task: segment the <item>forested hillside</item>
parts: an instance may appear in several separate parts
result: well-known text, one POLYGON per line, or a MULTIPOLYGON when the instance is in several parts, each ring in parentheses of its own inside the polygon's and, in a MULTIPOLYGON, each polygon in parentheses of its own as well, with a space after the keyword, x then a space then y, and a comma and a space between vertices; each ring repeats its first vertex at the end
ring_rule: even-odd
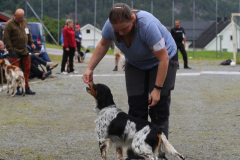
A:
MULTIPOLYGON (((172 0, 153 0, 153 15, 157 17, 165 26, 172 26, 172 0)), ((216 20, 216 0, 195 0, 196 7, 195 13, 196 21, 209 20, 216 20)), ((77 22, 82 26, 88 23, 94 24, 94 4, 95 0, 77 0, 77 22)), ((174 0, 174 15, 175 19, 178 19, 192 21, 193 17, 193 0, 174 0)), ((97 11, 96 28, 102 29, 105 22, 108 17, 108 14, 113 4, 113 0, 97 0, 97 11)), ((239 12, 239 0, 218 0, 218 16, 221 17, 227 16, 229 20, 232 12, 233 13, 239 12)), ((58 23, 52 19, 58 19, 58 0, 43 0, 43 15, 45 16, 44 21, 54 21, 54 25, 58 23)), ((26 11, 26 0, 0 0, 0 12, 5 12, 11 14, 18 8, 22 8, 26 11)), ((60 19, 65 19, 68 18, 75 19, 75 0, 59 0, 60 8, 60 19)), ((151 13, 151 0, 133 0, 133 8, 138 9, 145 10, 151 13)), ((27 0, 40 18, 41 16, 41 0, 27 0)), ((131 8, 131 0, 114 0, 114 3, 127 3, 131 8)), ((26 15, 28 19, 34 17, 35 17, 32 11, 27 7, 26 15)), ((65 21, 63 20, 60 22, 63 23, 65 21)))

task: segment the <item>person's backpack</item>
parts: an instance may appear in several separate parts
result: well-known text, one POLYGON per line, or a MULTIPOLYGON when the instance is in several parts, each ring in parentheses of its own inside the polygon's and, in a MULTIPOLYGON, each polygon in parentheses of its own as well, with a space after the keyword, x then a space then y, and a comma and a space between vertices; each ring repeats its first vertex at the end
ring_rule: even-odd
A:
POLYGON ((221 61, 221 65, 231 65, 229 64, 233 61, 231 59, 227 59, 229 60, 226 60, 222 62, 221 61))

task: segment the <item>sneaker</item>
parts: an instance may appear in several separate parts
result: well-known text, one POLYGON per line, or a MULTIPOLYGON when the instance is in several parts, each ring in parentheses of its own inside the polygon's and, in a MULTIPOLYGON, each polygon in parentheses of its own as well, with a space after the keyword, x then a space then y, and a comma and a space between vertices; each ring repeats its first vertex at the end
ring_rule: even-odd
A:
POLYGON ((64 71, 62 71, 61 74, 67 75, 68 73, 64 71))
POLYGON ((193 69, 188 66, 185 66, 184 69, 193 69))
POLYGON ((116 65, 115 68, 114 67, 113 71, 118 71, 118 67, 116 65))
POLYGON ((47 62, 46 67, 50 67, 51 69, 51 70, 57 67, 58 65, 58 63, 51 62, 47 62))
POLYGON ((20 87, 17 87, 17 91, 16 95, 21 95, 24 94, 20 91, 20 87))
POLYGON ((48 77, 51 78, 55 78, 57 76, 54 74, 52 74, 48 77))
POLYGON ((82 61, 78 61, 78 63, 84 63, 82 61))
POLYGON ((69 73, 78 74, 78 72, 76 71, 74 71, 69 73))
POLYGON ((51 65, 50 69, 51 67, 51 70, 57 67, 58 65, 58 63, 53 63, 53 65, 51 65))
POLYGON ((31 91, 29 86, 27 90, 26 88, 26 94, 33 95, 37 94, 36 93, 36 92, 31 91))
POLYGON ((49 72, 44 72, 42 76, 42 80, 45 80, 50 74, 51 76, 51 71, 47 71, 49 72))
POLYGON ((55 63, 52 62, 47 62, 46 67, 51 66, 55 63))

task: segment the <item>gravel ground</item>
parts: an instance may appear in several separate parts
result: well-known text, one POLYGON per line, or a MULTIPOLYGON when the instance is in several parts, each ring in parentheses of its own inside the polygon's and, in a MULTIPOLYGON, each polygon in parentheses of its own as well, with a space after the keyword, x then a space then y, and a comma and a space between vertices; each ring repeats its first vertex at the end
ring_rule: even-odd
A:
MULTIPOLYGON (((93 97, 88 94, 85 89, 87 85, 82 81, 81 77, 71 77, 68 75, 57 75, 57 78, 50 78, 44 81, 35 80, 31 80, 31 88, 38 93, 34 96, 26 95, 25 97, 19 96, 12 98, 4 91, 0 93, 0 159, 11 160, 35 160, 39 159, 54 160, 100 160, 100 154, 95 133, 94 134, 96 116, 93 111, 95 104, 93 97)), ((240 75, 210 75, 204 74, 200 76, 177 76, 175 89, 172 93, 169 140, 175 148, 189 160, 240 160, 240 97, 240 75)), ((94 78, 95 83, 103 83, 108 85, 112 91, 116 105, 121 109, 127 112, 128 108, 124 76, 113 76, 109 77, 99 76, 94 78)), ((125 74, 121 71, 113 72, 114 64, 114 58, 104 58, 95 70, 94 74, 125 74)), ((240 67, 220 66, 220 61, 202 61, 202 71, 231 71, 238 72, 240 67)), ((199 61, 190 60, 188 65, 194 69, 184 71, 181 59, 179 73, 196 73, 200 71, 199 61)), ((76 69, 80 75, 83 74, 89 60, 87 56, 86 63, 82 64, 75 63, 76 69)), ((116 159, 115 149, 111 149, 108 158, 112 160, 116 159)), ((60 71, 60 67, 54 70, 55 72, 60 71)), ((168 156, 170 160, 176 159, 168 156)))

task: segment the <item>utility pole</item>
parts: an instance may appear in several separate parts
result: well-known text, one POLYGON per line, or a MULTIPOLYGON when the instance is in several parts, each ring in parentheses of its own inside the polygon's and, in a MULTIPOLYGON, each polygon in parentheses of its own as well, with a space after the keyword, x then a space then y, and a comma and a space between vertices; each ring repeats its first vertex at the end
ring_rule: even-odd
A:
POLYGON ((217 59, 217 54, 218 50, 217 52, 218 48, 218 42, 217 44, 218 38, 217 34, 218 30, 218 25, 217 27, 218 23, 218 17, 217 19, 218 13, 218 0, 216 0, 216 57, 217 59))
POLYGON ((195 55, 195 0, 193 2, 193 58, 195 55))
POLYGON ((172 1, 172 28, 174 28, 174 1, 172 1))
POLYGON ((25 17, 27 20, 27 2, 28 4, 27 0, 26 1, 25 11, 26 15, 25 13, 25 17))
MULTIPOLYGON (((77 0, 75 0, 75 26, 77 25, 77 0)), ((74 28, 75 28, 75 27, 74 27, 74 28)))
POLYGON ((58 46, 59 44, 59 16, 60 18, 59 14, 60 10, 59 5, 59 0, 58 1, 58 46))
POLYGON ((151 1, 151 12, 153 15, 153 1, 151 1))
POLYGON ((43 0, 41 0, 41 19, 43 22, 43 0))
POLYGON ((94 19, 94 50, 95 48, 95 37, 96 23, 96 0, 95 1, 95 6, 94 19))

